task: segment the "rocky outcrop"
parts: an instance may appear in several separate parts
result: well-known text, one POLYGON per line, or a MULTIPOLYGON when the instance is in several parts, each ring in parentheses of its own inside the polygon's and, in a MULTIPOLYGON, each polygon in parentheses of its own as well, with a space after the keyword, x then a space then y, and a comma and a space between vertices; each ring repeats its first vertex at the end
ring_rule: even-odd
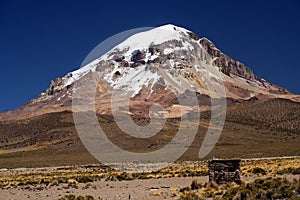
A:
POLYGON ((236 60, 235 60, 223 53, 218 49, 216 47, 209 39, 205 38, 201 38, 200 40, 200 44, 205 48, 208 53, 214 60, 214 64, 220 68, 220 71, 229 76, 232 74, 250 80, 254 81, 255 80, 261 81, 261 78, 260 78, 254 74, 252 70, 242 63, 236 60))
POLYGON ((197 41, 200 39, 198 35, 192 32, 188 32, 189 36, 193 39, 197 41))
MULTIPOLYGON (((45 109, 43 113, 59 109, 69 109, 72 102, 72 95, 77 92, 78 87, 73 91, 75 81, 79 81, 82 86, 91 82, 98 85, 97 90, 100 102, 97 108, 100 113, 110 113, 108 105, 110 94, 113 89, 117 89, 124 92, 129 91, 133 92, 132 100, 162 103, 168 106, 172 106, 175 94, 185 94, 186 85, 193 87, 195 91, 213 98, 219 98, 220 96, 217 91, 208 91, 206 82, 209 81, 214 85, 219 85, 223 80, 227 97, 230 98, 232 103, 239 103, 250 98, 254 99, 257 95, 261 94, 269 98, 290 98, 296 101, 300 101, 298 96, 293 96, 285 89, 272 84, 260 78, 254 74, 252 70, 239 61, 235 60, 223 53, 207 38, 201 38, 191 31, 177 30, 180 34, 173 38, 167 34, 168 37, 164 37, 162 42, 151 42, 145 46, 143 40, 143 45, 137 47, 134 40, 133 42, 125 45, 120 45, 103 56, 105 57, 94 60, 84 68, 70 73, 63 77, 51 81, 50 85, 38 98, 33 100, 17 112, 17 114, 27 110, 27 114, 36 112, 40 114, 40 110, 45 109), (222 80, 212 72, 219 69, 222 80)), ((95 91, 84 90, 84 97, 95 91)), ((153 38, 160 37, 156 33, 153 38)), ((137 107, 136 112, 140 112, 137 107)))

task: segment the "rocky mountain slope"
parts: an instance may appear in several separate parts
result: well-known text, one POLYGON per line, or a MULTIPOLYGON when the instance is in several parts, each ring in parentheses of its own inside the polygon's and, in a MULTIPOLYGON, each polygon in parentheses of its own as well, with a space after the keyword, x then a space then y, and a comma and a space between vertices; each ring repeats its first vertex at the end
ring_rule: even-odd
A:
POLYGON ((249 67, 223 53, 207 38, 201 38, 189 30, 172 25, 166 25, 133 35, 104 54, 81 68, 51 82, 49 87, 37 97, 16 110, 0 114, 0 167, 27 167, 82 164, 98 162, 87 151, 81 142, 77 133, 72 112, 79 105, 79 111, 90 111, 92 105, 97 113, 97 119, 100 125, 112 142, 116 142, 124 149, 135 152, 143 152, 154 151, 161 148, 170 142, 180 127, 182 115, 186 114, 193 115, 195 109, 200 107, 201 113, 201 118, 192 118, 187 125, 191 127, 198 127, 195 139, 189 148, 180 159, 192 160, 200 158, 198 153, 204 137, 210 125, 213 99, 217 106, 223 106, 222 102, 227 104, 227 112, 224 128, 217 144, 208 157, 251 157, 300 155, 299 143, 300 139, 300 97, 257 76, 249 67), (115 97, 119 113, 128 112, 136 124, 143 126, 149 125, 149 115, 155 113, 154 117, 166 117, 166 123, 157 135, 147 138, 134 138, 121 130, 114 118, 112 106, 115 97), (152 109, 152 105, 160 105, 166 110, 162 112, 152 109), (126 111, 125 100, 129 101, 129 109, 126 111))
MULTIPOLYGON (((228 107, 227 116, 222 134, 217 144, 207 158, 215 157, 220 158, 236 157, 245 158, 277 156, 300 156, 300 150, 299 144, 300 140, 300 104, 290 100, 280 99, 270 99, 263 102, 256 101, 255 103, 233 105, 228 107)), ((0 168, 53 166, 62 165, 69 165, 93 163, 98 163, 89 153, 82 144, 76 131, 71 111, 65 111, 46 114, 28 119, 12 121, 0 121, 0 168)), ((154 151, 162 147, 170 141, 177 129, 180 122, 180 118, 170 118, 161 132, 155 136, 147 139, 143 138, 134 139, 123 133, 118 127, 111 115, 99 115, 98 120, 103 130, 107 131, 107 135, 113 141, 117 141, 119 145, 128 150, 137 152, 154 151)), ((188 160, 197 160, 199 149, 203 139, 203 135, 206 131, 209 123, 210 115, 209 111, 205 111, 200 117, 197 136, 187 152, 183 155, 181 159, 188 160)), ((141 125, 147 124, 147 118, 133 118, 135 122, 141 125)))
MULTIPOLYGON (((178 102, 175 97, 187 95, 188 91, 195 91, 200 97, 227 98, 232 102, 232 100, 246 100, 254 97, 259 99, 274 98, 284 98, 299 102, 299 96, 291 94, 288 90, 272 84, 259 77, 247 66, 223 53, 207 38, 201 38, 194 33, 186 29, 172 25, 166 25, 133 35, 97 59, 77 70, 69 73, 64 77, 51 81, 50 86, 40 96, 14 111, 10 111, 0 115, 1 120, 23 119, 51 112, 60 112, 66 110, 72 110, 72 94, 78 94, 78 90, 85 91, 80 94, 83 102, 87 104, 92 102, 90 98, 94 95, 88 89, 88 85, 95 84, 97 89, 95 99, 97 113, 111 114, 110 101, 114 90, 129 95, 132 106, 132 113, 139 113, 137 109, 144 110, 149 102, 163 105, 169 111, 167 117, 178 116, 178 102), (218 88, 224 88, 225 94, 221 95, 218 88)), ((201 105, 207 109, 209 109, 209 105, 201 105)))

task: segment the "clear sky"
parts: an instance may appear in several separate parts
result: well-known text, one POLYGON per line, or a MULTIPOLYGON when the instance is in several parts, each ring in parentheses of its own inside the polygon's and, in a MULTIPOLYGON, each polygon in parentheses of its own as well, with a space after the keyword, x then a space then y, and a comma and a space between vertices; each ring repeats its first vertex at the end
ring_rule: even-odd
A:
POLYGON ((152 27, 170 23, 190 29, 201 37, 205 36, 213 41, 219 49, 233 58, 241 61, 251 68, 259 76, 271 82, 286 88, 295 93, 300 94, 299 80, 300 72, 300 0, 272 1, 253 0, 243 1, 239 0, 213 1, 189 0, 157 1, 132 1, 128 0, 118 1, 68 1, 64 0, 58 1, 26 1, 0 0, 0 64, 1 68, 0 77, 0 111, 17 108, 37 96, 48 87, 51 80, 64 75, 69 72, 79 68, 81 63, 90 51, 102 41, 113 35, 126 30, 141 27, 152 27))

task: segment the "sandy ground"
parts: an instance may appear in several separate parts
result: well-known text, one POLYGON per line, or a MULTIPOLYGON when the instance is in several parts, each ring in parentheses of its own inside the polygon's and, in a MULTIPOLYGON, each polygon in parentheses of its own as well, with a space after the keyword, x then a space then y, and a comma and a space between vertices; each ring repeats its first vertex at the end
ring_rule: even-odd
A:
MULTIPOLYGON (((106 200, 142 200, 175 199, 179 199, 179 194, 178 189, 190 186, 193 180, 195 180, 199 183, 208 182, 208 176, 201 176, 199 177, 180 177, 151 179, 140 179, 117 181, 105 180, 104 178, 98 181, 87 183, 60 183, 47 185, 42 183, 33 185, 28 184, 21 186, 3 187, 5 188, 0 189, 0 200, 22 200, 26 199, 39 200, 56 200, 69 194, 79 195, 83 196, 90 195, 98 200, 98 196, 106 200), (173 192, 177 189, 176 196, 173 192)), ((20 175, 25 176, 33 174, 40 174, 49 173, 53 175, 56 173, 64 173, 71 172, 75 174, 78 172, 86 173, 93 172, 95 169, 97 173, 105 169, 100 165, 92 165, 88 166, 79 166, 75 167, 71 166, 40 168, 34 168, 4 169, 0 170, 0 176, 3 177, 3 182, 7 175, 17 179, 20 175)), ((172 164, 174 168, 182 166, 182 170, 186 167, 202 166, 197 162, 186 162, 181 164, 172 164)), ((291 181, 294 179, 300 180, 300 175, 284 174, 286 175, 276 175, 276 177, 284 177, 291 181)), ((253 174, 249 176, 242 176, 241 179, 244 182, 252 181, 258 178, 258 176, 253 174)), ((285 157, 291 161, 284 163, 286 164, 290 163, 298 165, 298 161, 293 158, 285 157)), ((259 176, 260 178, 273 177, 275 174, 270 174, 265 176, 259 176)), ((258 161, 261 159, 250 159, 248 161, 258 161)), ((261 161, 262 162, 267 162, 267 157, 261 161)), ((268 158, 272 160, 277 158, 268 158)), ((277 167, 279 163, 275 163, 277 167)))
POLYGON ((125 200, 129 199, 133 200, 168 199, 179 199, 179 196, 172 196, 171 189, 177 188, 181 188, 190 186, 191 182, 195 179, 199 182, 204 182, 208 181, 208 176, 202 177, 194 177, 196 178, 188 177, 167 178, 157 179, 136 180, 126 181, 99 181, 85 184, 81 183, 77 184, 77 186, 68 186, 68 184, 61 184, 58 186, 48 186, 44 185, 34 186, 26 186, 15 188, 8 189, 4 189, 0 190, 0 199, 7 200, 21 200, 25 199, 44 200, 56 200, 62 197, 67 194, 81 195, 83 196, 87 195, 91 195, 96 198, 101 197, 108 200, 125 200))
MULTIPOLYGON (((58 186, 47 186, 42 184, 37 186, 25 186, 14 188, 0 190, 0 200, 22 200, 26 199, 39 200, 57 200, 67 194, 81 195, 83 196, 90 195, 96 198, 101 197, 105 200, 144 200, 175 199, 179 199, 178 192, 176 196, 172 195, 172 191, 176 188, 181 188, 190 186, 192 180, 197 180, 197 182, 208 182, 208 176, 203 176, 201 177, 185 177, 169 178, 153 179, 139 180, 139 179, 128 181, 107 181, 103 180, 90 183, 80 183, 75 186, 71 186, 67 184, 61 184, 58 186)), ((285 175, 285 177, 290 180, 296 179, 300 179, 300 175, 285 175)), ((242 177, 242 181, 252 181, 256 177, 242 177)))

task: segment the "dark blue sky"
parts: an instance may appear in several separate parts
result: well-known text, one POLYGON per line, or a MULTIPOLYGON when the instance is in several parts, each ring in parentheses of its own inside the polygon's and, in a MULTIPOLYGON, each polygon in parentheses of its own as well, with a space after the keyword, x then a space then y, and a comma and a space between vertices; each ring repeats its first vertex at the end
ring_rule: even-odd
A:
POLYGON ((32 99, 47 88, 51 80, 64 75, 69 72, 79 68, 81 63, 89 52, 102 41, 113 35, 126 30, 141 27, 150 27, 170 23, 190 29, 200 36, 204 36, 212 40, 218 48, 232 57, 241 61, 254 70, 256 74, 271 82, 284 87, 295 93, 300 94, 299 80, 300 72, 300 1, 296 0, 276 1, 263 1, 259 0, 243 1, 238 0, 216 1, 161 1, 124 1, 29 1, 0 0, 0 57, 1 61, 0 86, 0 111, 17 108, 32 99))

